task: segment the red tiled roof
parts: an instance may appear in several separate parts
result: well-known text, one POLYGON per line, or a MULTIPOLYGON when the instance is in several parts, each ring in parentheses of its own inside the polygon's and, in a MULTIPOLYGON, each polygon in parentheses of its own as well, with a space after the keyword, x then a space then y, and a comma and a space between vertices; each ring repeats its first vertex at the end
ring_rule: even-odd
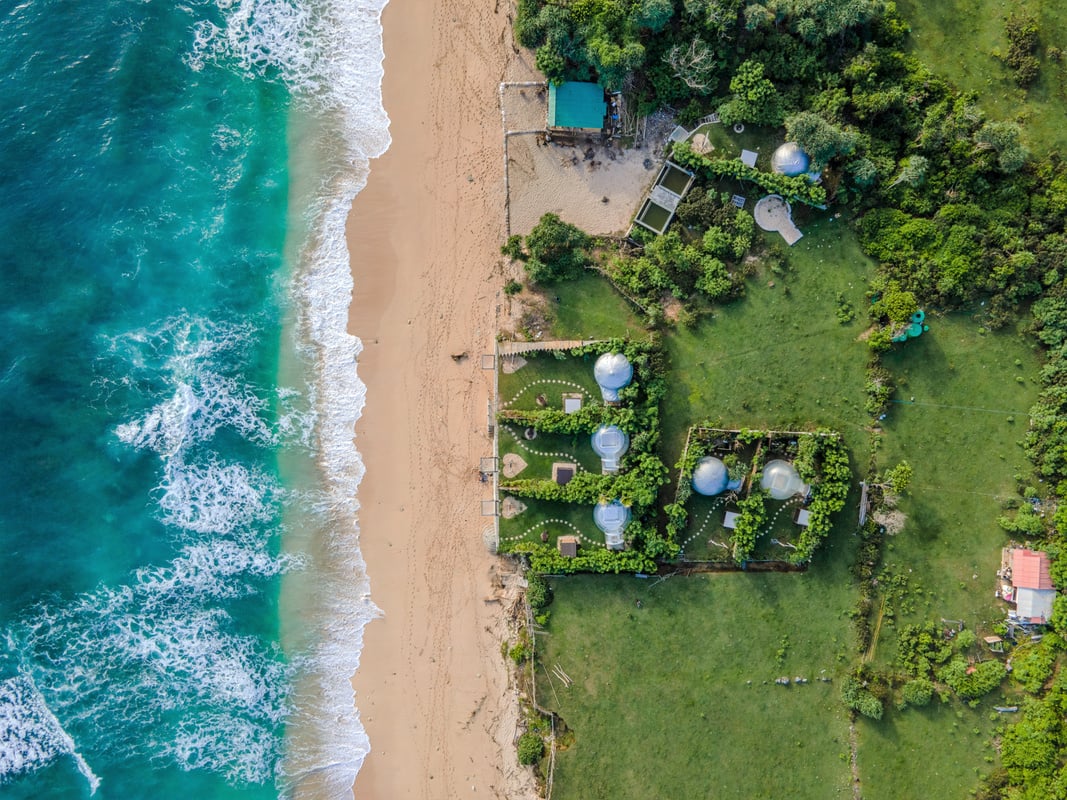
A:
POLYGON ((1015 549, 1013 553, 1012 568, 1012 582, 1015 587, 1042 590, 1054 589, 1049 572, 1049 560, 1046 553, 1027 549, 1015 549))

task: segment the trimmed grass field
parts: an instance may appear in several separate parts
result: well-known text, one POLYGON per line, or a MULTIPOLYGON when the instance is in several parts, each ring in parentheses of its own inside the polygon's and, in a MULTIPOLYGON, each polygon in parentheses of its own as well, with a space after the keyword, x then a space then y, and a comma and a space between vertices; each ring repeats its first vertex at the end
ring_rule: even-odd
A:
MULTIPOLYGON (((942 618, 961 619, 979 632, 1004 616, 1004 606, 993 598, 1001 549, 1010 538, 996 523, 1006 500, 1017 497, 1015 475, 1028 478, 1032 471, 1018 442, 1026 430, 1029 407, 1037 397, 1037 356, 1015 331, 980 334, 980 323, 964 315, 928 319, 931 331, 890 354, 883 363, 894 374, 899 386, 885 425, 884 445, 878 459, 887 466, 905 458, 914 467, 913 485, 899 507, 909 517, 903 532, 889 540, 883 561, 897 572, 907 572, 909 583, 924 591, 913 600, 914 612, 899 615, 903 622, 942 618)), ((893 658, 894 650, 890 634, 884 653, 879 645, 879 658, 893 658)))
POLYGON ((557 339, 574 339, 625 337, 634 337, 644 335, 645 329, 638 312, 610 283, 594 272, 588 271, 579 278, 553 286, 546 294, 555 316, 550 330, 557 339))
POLYGON ((1045 53, 1046 47, 1067 47, 1067 4, 1038 0, 898 0, 898 9, 911 25, 910 49, 937 74, 943 75, 962 89, 976 92, 982 108, 994 119, 1018 120, 1023 126, 1024 140, 1040 156, 1052 150, 1067 152, 1067 60, 1052 61, 1045 53), (1008 50, 1004 21, 1008 14, 1016 8, 1026 9, 1038 20, 1040 29, 1039 57, 1042 67, 1036 82, 1026 93, 1016 86, 1007 67, 994 54, 995 50, 1005 55, 1008 50))
POLYGON ((561 359, 551 352, 535 352, 522 355, 527 362, 521 369, 511 374, 501 371, 499 378, 499 389, 501 408, 515 410, 536 410, 542 407, 537 404, 537 395, 544 395, 547 408, 561 409, 563 405, 562 395, 570 393, 579 393, 583 395, 583 405, 602 402, 601 393, 593 374, 595 356, 574 358, 565 352, 561 359))
POLYGON ((809 216, 800 226, 806 235, 788 253, 789 269, 782 274, 764 274, 748 282, 744 299, 716 309, 712 318, 666 337, 676 381, 662 408, 667 464, 677 463, 689 425, 708 422, 717 427, 798 430, 821 426, 840 430, 854 454, 865 446, 864 373, 869 351, 859 337, 867 326, 865 291, 873 267, 841 220, 820 212, 809 216), (845 325, 838 320, 839 295, 856 317, 845 325))
POLYGON ((607 576, 556 579, 548 632, 539 639, 538 701, 559 713, 574 732, 573 744, 557 754, 553 800, 676 798, 792 798, 796 800, 850 797, 847 717, 834 682, 822 683, 848 658, 849 624, 845 615, 851 597, 843 570, 831 567, 802 574, 726 574, 662 580, 607 576), (547 674, 556 663, 575 681, 569 688, 547 674), (780 686, 773 681, 779 676, 807 677, 809 684, 780 686))

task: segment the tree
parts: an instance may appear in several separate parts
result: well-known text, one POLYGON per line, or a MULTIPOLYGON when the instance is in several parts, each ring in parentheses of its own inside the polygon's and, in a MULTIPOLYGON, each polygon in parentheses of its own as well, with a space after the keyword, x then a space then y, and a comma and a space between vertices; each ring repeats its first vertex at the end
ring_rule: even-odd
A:
POLYGON ((802 111, 786 118, 785 123, 787 138, 798 143, 817 165, 824 166, 832 159, 839 156, 849 155, 855 151, 859 137, 856 132, 838 127, 827 121, 818 114, 808 111, 802 111))
POLYGON ((540 284, 576 277, 589 261, 584 249, 590 244, 590 237, 575 226, 563 221, 554 213, 546 213, 524 240, 528 256, 525 267, 531 283, 540 284))
POLYGON ((675 44, 664 56, 664 62, 673 69, 673 74, 698 94, 705 95, 714 90, 724 60, 706 43, 697 35, 687 47, 681 44, 675 44))
POLYGON ((900 171, 889 187, 901 184, 913 188, 923 184, 929 164, 928 159, 919 155, 913 155, 900 160, 900 171))
POLYGON ((894 325, 903 325, 909 322, 911 316, 920 308, 913 292, 902 290, 895 286, 891 286, 884 291, 882 296, 872 308, 872 313, 886 318, 894 325))
POLYGON ((913 469, 907 461, 902 461, 894 467, 886 471, 883 477, 883 486, 891 491, 895 494, 901 494, 905 492, 909 486, 913 475, 913 469))
POLYGON ((973 135, 977 151, 995 151, 997 155, 997 164, 1001 172, 1010 173, 1017 171, 1024 165, 1028 156, 1027 149, 1020 143, 1020 130, 1017 124, 1010 122, 987 122, 973 135))
POLYGON ((544 44, 536 50, 535 67, 543 73, 549 82, 557 86, 563 83, 566 64, 564 57, 557 52, 550 44, 544 44))
POLYGON ((634 22, 638 27, 645 28, 654 33, 659 33, 669 22, 674 10, 671 0, 641 0, 634 14, 634 22))
POLYGON ((719 112, 722 122, 729 125, 741 122, 750 122, 754 124, 771 125, 781 124, 783 115, 782 100, 773 83, 764 76, 765 67, 762 63, 751 59, 742 63, 730 82, 730 89, 734 97, 720 107, 719 112))

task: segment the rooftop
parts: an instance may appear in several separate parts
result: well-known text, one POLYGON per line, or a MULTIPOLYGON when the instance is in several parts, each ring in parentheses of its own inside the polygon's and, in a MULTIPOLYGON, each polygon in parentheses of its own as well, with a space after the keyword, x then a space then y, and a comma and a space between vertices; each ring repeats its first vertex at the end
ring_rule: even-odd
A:
POLYGON ((603 130, 607 108, 602 87, 595 83, 585 82, 567 82, 558 86, 550 84, 548 98, 548 127, 594 130, 603 130))
POLYGON ((1054 589, 1049 570, 1049 557, 1043 552, 1020 548, 1013 551, 1012 576, 1013 585, 1017 588, 1048 590, 1054 589))

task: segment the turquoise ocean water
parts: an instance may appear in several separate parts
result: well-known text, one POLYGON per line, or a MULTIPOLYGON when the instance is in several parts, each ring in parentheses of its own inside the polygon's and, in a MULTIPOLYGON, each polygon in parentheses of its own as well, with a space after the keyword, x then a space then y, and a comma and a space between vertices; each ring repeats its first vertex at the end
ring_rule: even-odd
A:
POLYGON ((344 332, 352 287, 342 229, 352 199, 366 181, 368 160, 388 146, 387 120, 380 104, 382 0, 97 0, 0 2, 0 627, 0 796, 7 798, 170 798, 345 797, 368 747, 347 680, 358 664, 363 625, 375 615, 357 544, 356 491, 363 470, 350 436, 364 397, 354 366, 360 343, 344 332))

